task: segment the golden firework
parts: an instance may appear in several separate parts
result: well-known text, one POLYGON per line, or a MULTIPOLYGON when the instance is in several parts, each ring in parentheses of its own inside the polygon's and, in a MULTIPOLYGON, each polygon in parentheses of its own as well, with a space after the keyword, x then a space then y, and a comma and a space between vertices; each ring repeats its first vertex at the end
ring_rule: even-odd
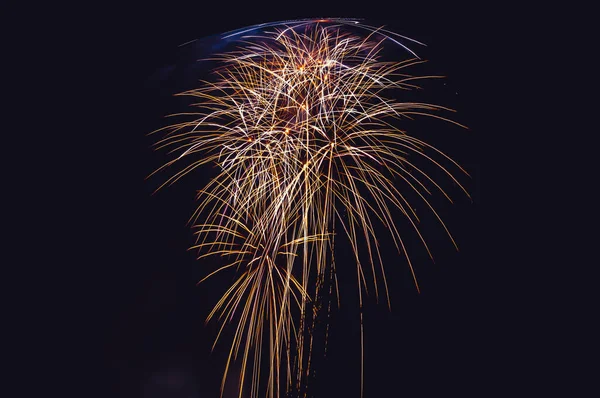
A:
POLYGON ((273 30, 245 30, 238 49, 216 56, 221 65, 215 72, 216 78, 180 95, 195 99, 192 112, 177 114, 185 120, 158 130, 166 135, 156 143, 158 149, 168 149, 176 156, 162 167, 175 166, 183 160, 191 160, 162 185, 170 184, 201 166, 218 164, 219 174, 199 192, 199 204, 193 218, 197 230, 199 257, 223 256, 231 260, 205 278, 227 269, 237 269, 238 275, 206 319, 217 318, 222 322, 215 344, 227 324, 233 323, 235 331, 223 377, 223 388, 232 361, 241 359, 239 398, 247 387, 251 396, 279 397, 287 390, 301 391, 310 368, 314 325, 326 274, 333 273, 335 225, 348 238, 354 254, 360 305, 367 288, 367 271, 372 275, 375 295, 381 294, 375 276, 380 273, 389 306, 388 288, 374 224, 381 223, 389 232, 398 251, 406 257, 418 290, 418 282, 402 236, 397 228, 392 209, 399 209, 429 251, 418 227, 419 220, 408 199, 395 185, 399 180, 429 208, 452 237, 426 197, 436 189, 449 200, 447 193, 412 159, 417 157, 440 169, 466 193, 449 168, 465 171, 436 148, 399 128, 402 121, 422 114, 455 123, 441 115, 451 109, 436 105, 396 100, 398 91, 415 89, 415 81, 433 76, 411 76, 407 70, 422 62, 392 32, 347 20, 311 20, 266 25, 273 30), (389 40, 406 48, 411 57, 398 61, 383 61, 382 50, 389 40), (362 29, 367 34, 355 34, 348 24, 362 29), (268 376, 259 374, 267 363, 268 376))

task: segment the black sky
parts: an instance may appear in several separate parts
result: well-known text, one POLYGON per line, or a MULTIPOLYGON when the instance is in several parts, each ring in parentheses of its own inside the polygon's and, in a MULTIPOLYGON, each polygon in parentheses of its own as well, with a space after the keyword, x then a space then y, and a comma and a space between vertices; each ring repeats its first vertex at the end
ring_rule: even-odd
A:
MULTIPOLYGON (((462 396, 492 396, 497 387, 491 380, 498 372, 497 356, 499 331, 495 329, 497 269, 492 266, 494 253, 488 252, 481 212, 485 202, 482 192, 482 137, 488 127, 482 93, 490 66, 481 49, 486 45, 486 12, 453 6, 403 6, 367 2, 352 7, 346 4, 270 6, 219 4, 188 6, 169 2, 156 5, 132 5, 111 11, 104 25, 85 46, 97 46, 97 56, 89 57, 100 84, 94 105, 98 125, 101 131, 94 154, 94 211, 93 255, 88 255, 99 272, 85 275, 93 304, 84 311, 93 313, 93 325, 99 333, 102 370, 100 390, 112 397, 216 397, 224 362, 224 345, 211 356, 208 352, 215 333, 215 324, 204 325, 204 319, 221 291, 216 285, 194 286, 204 268, 187 249, 193 238, 186 223, 194 207, 194 181, 188 181, 151 196, 160 181, 143 179, 163 161, 163 154, 152 152, 147 133, 161 123, 166 100, 147 81, 155 71, 177 59, 177 46, 190 40, 262 22, 309 17, 364 17, 429 45, 423 52, 434 70, 449 77, 433 91, 441 104, 457 109, 457 120, 469 126, 471 130, 445 129, 439 144, 471 173, 473 178, 464 180, 473 197, 473 203, 454 190, 455 205, 438 204, 461 250, 455 252, 440 226, 428 233, 433 243, 435 264, 422 254, 415 236, 413 243, 422 292, 419 296, 410 281, 405 261, 388 254, 391 271, 392 311, 369 301, 365 309, 365 397, 434 396, 440 394, 462 396)), ((357 333, 358 309, 350 294, 347 303, 334 313, 327 360, 321 360, 314 388, 316 397, 359 397, 360 340, 357 333)))

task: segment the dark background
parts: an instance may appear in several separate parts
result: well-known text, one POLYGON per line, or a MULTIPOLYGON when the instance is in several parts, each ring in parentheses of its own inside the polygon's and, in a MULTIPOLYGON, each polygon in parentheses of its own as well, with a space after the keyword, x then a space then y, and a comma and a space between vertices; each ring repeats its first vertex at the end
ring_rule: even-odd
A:
MULTIPOLYGON (((416 50, 430 61, 429 69, 449 77, 432 88, 430 101, 457 109, 456 120, 470 127, 469 131, 429 122, 413 122, 413 131, 439 128, 443 136, 430 133, 431 141, 455 159, 472 175, 462 179, 474 199, 472 203, 456 189, 450 192, 456 204, 433 200, 460 247, 457 254, 442 228, 433 224, 425 236, 432 245, 435 264, 428 259, 414 234, 408 236, 422 292, 417 295, 405 261, 390 250, 385 259, 390 281, 392 311, 370 299, 365 306, 365 397, 457 395, 464 396, 491 396, 521 377, 516 371, 507 371, 501 357, 505 356, 507 327, 498 322, 510 293, 497 297, 503 275, 514 270, 497 266, 496 253, 489 250, 491 238, 482 210, 487 203, 482 188, 486 183, 481 165, 489 146, 482 143, 493 122, 488 117, 489 81, 496 69, 488 52, 496 17, 482 10, 457 6, 362 4, 304 4, 265 6, 229 4, 189 5, 166 3, 155 6, 132 5, 101 14, 109 16, 85 47, 96 46, 89 59, 98 80, 93 122, 100 132, 94 153, 93 211, 89 222, 94 226, 85 238, 88 263, 80 275, 86 282, 79 285, 91 298, 91 307, 82 308, 97 336, 92 352, 101 354, 98 391, 106 397, 217 397, 227 346, 221 344, 211 356, 209 352, 217 327, 203 322, 224 286, 194 285, 210 265, 195 261, 194 253, 186 251, 194 239, 186 223, 193 210, 196 186, 193 177, 152 196, 161 179, 144 178, 164 161, 164 154, 152 152, 149 131, 160 126, 170 103, 163 86, 157 90, 151 78, 156 71, 177 60, 179 45, 191 40, 262 22, 309 17, 362 17, 429 45, 416 50)), ((349 272, 342 284, 342 308, 333 312, 327 359, 318 359, 313 390, 315 397, 360 397, 360 346, 354 273, 349 272)))

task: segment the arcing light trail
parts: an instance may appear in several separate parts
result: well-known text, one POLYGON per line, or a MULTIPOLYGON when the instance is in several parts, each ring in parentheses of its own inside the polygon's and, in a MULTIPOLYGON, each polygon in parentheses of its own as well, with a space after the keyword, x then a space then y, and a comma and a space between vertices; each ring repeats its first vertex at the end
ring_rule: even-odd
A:
POLYGON ((381 274, 385 295, 389 304, 388 288, 375 224, 383 225, 389 232, 396 248, 406 259, 418 290, 418 282, 403 238, 395 223, 393 210, 402 212, 429 253, 418 226, 420 221, 404 193, 395 186, 399 180, 431 210, 450 237, 450 233, 426 197, 436 190, 450 200, 449 195, 419 166, 423 162, 438 168, 468 195, 454 174, 464 170, 439 150, 398 127, 405 121, 416 116, 428 116, 452 122, 442 114, 452 111, 441 106, 417 102, 400 102, 393 97, 401 90, 412 90, 418 80, 433 77, 408 75, 409 69, 422 62, 403 42, 411 39, 349 19, 315 19, 264 24, 226 34, 222 38, 239 40, 238 48, 214 57, 221 63, 212 81, 203 81, 201 87, 178 94, 195 99, 192 111, 176 115, 184 120, 158 130, 166 134, 155 145, 176 155, 160 169, 188 161, 162 185, 169 185, 201 166, 218 164, 219 172, 199 193, 199 205, 193 217, 200 257, 223 256, 230 261, 206 277, 231 268, 237 270, 236 277, 207 318, 221 321, 215 345, 227 324, 233 324, 234 332, 222 382, 223 388, 233 361, 240 360, 239 398, 248 389, 251 397, 282 397, 287 390, 303 394, 310 367, 313 342, 313 330, 327 276, 331 274, 335 285, 334 236, 341 233, 348 239, 354 256, 360 306, 372 275, 375 295, 381 294, 375 275, 381 274), (407 51, 409 59, 384 61, 383 50, 386 41, 407 51), (268 375, 260 373, 268 367, 268 375))

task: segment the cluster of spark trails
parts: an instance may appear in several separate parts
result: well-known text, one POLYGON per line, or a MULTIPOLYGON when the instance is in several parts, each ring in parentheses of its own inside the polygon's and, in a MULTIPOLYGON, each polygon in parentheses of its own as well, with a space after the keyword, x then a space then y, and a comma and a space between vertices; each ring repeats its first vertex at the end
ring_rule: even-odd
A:
MULTIPOLYGON (((239 398, 248 390, 251 397, 281 397, 286 393, 305 394, 304 384, 310 369, 314 326, 326 280, 335 287, 334 235, 346 236, 353 250, 360 304, 367 289, 367 275, 380 276, 389 306, 388 289, 374 223, 386 226, 399 253, 405 257, 419 289, 406 247, 391 208, 401 211, 427 249, 418 227, 419 219, 403 193, 397 189, 398 182, 416 194, 437 217, 426 198, 434 189, 449 197, 435 181, 413 161, 418 159, 441 170, 467 193, 447 168, 463 169, 434 147, 398 128, 402 121, 421 114, 450 121, 439 114, 450 109, 425 103, 397 101, 391 94, 415 88, 415 80, 432 76, 413 77, 406 71, 422 61, 401 42, 411 40, 384 30, 346 19, 282 21, 226 34, 239 40, 238 48, 215 57, 221 62, 212 81, 204 81, 201 87, 182 93, 196 100, 193 111, 181 115, 186 119, 160 130, 167 133, 157 144, 157 148, 169 148, 176 157, 162 167, 184 164, 165 184, 170 184, 199 167, 218 164, 218 175, 199 192, 199 207, 192 218, 197 229, 199 257, 220 256, 230 260, 205 278, 227 269, 236 269, 236 277, 208 316, 221 322, 215 345, 227 324, 235 328, 222 382, 222 391, 233 363, 240 360, 242 368, 239 378, 239 398), (392 62, 382 61, 382 50, 385 43, 401 47, 406 59, 392 62)), ((382 288, 374 281, 375 296, 382 288)), ((361 353, 363 346, 361 313, 361 353)))

